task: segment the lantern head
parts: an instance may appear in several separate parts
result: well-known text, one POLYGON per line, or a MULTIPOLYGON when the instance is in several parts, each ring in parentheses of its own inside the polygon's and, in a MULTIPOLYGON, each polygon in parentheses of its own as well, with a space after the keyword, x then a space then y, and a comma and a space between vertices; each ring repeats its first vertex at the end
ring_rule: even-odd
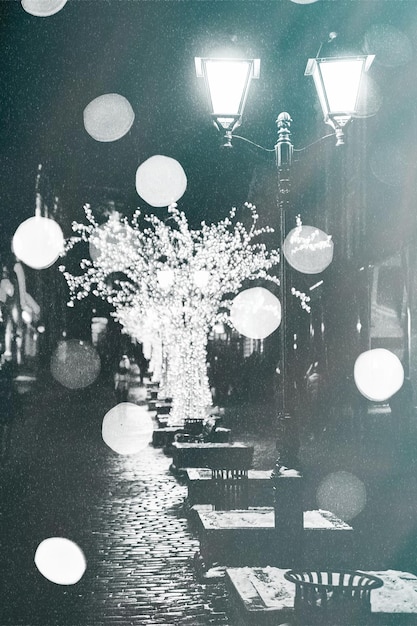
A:
POLYGON ((211 107, 211 114, 214 125, 221 131, 225 131, 226 142, 225 146, 231 147, 231 139, 232 133, 241 123, 244 108, 250 84, 252 78, 259 78, 260 68, 260 59, 207 58, 195 57, 196 75, 205 79, 209 95, 211 107))
POLYGON ((359 92, 362 78, 371 65, 374 59, 374 55, 360 55, 356 56, 323 58, 309 58, 304 75, 312 75, 319 98, 324 117, 324 121, 335 129, 337 140, 336 146, 344 144, 343 133, 343 128, 346 124, 355 114, 357 110, 359 92))

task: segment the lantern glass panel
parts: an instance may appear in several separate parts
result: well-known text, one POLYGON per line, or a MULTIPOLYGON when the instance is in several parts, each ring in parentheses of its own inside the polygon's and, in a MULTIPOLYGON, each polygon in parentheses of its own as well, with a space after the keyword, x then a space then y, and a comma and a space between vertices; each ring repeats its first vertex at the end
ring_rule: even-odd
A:
POLYGON ((252 65, 252 61, 230 60, 206 60, 206 76, 209 88, 213 115, 241 115, 246 93, 250 81, 252 65))
POLYGON ((320 70, 329 109, 328 113, 352 113, 356 110, 356 105, 363 68, 364 60, 361 58, 357 59, 349 59, 325 61, 319 62, 320 70))

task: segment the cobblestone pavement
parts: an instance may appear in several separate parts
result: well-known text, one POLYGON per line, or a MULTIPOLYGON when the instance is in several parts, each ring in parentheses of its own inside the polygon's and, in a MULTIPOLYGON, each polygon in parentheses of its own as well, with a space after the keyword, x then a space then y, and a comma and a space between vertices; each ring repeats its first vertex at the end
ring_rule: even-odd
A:
POLYGON ((101 438, 101 422, 105 413, 114 403, 112 393, 99 385, 81 392, 68 392, 51 382, 36 393, 25 398, 12 426, 9 445, 1 466, 0 552, 1 568, 0 626, 66 626, 190 625, 227 624, 223 583, 206 585, 197 582, 191 558, 198 548, 198 541, 190 532, 183 509, 183 502, 186 490, 168 471, 170 460, 159 450, 149 447, 139 454, 131 456, 119 456, 106 447, 101 438), (82 549, 87 559, 87 571, 76 585, 62 586, 50 582, 39 573, 34 563, 34 555, 39 542, 52 535, 74 540, 82 549))

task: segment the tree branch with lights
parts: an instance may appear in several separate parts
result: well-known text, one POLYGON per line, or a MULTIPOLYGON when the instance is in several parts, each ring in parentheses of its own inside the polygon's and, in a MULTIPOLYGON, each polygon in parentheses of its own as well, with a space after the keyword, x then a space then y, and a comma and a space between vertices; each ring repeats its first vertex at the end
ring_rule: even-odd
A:
POLYGON ((279 250, 267 250, 266 245, 258 240, 264 233, 273 232, 269 227, 257 228, 258 215, 255 206, 246 203, 252 222, 248 228, 235 219, 236 210, 232 209, 228 217, 215 224, 202 223, 199 230, 190 229, 186 216, 173 204, 168 207, 169 217, 165 221, 154 215, 143 216, 144 228, 139 225, 140 211, 136 211, 130 222, 115 212, 103 226, 97 223, 89 206, 85 205, 86 223, 73 223, 74 236, 66 242, 66 254, 81 241, 89 243, 90 259, 83 259, 80 263, 81 274, 76 275, 61 266, 70 290, 69 306, 91 294, 108 302, 114 307, 114 315, 126 330, 139 341, 148 343, 154 350, 160 347, 161 354, 159 359, 165 394, 174 399, 169 423, 180 424, 187 418, 203 417, 211 403, 211 397, 207 373, 207 343, 210 330, 219 321, 230 323, 229 313, 233 302, 233 295, 239 292, 245 282, 260 279, 278 284, 278 279, 268 272, 280 261, 279 250))

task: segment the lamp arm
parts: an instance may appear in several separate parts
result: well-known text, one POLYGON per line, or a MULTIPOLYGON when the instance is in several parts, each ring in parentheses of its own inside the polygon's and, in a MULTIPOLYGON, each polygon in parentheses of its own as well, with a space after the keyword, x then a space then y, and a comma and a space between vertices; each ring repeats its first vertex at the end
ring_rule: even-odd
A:
POLYGON ((275 147, 271 149, 266 148, 244 137, 234 134, 230 136, 234 139, 236 138, 246 142, 264 151, 269 152, 275 152, 275 147))

